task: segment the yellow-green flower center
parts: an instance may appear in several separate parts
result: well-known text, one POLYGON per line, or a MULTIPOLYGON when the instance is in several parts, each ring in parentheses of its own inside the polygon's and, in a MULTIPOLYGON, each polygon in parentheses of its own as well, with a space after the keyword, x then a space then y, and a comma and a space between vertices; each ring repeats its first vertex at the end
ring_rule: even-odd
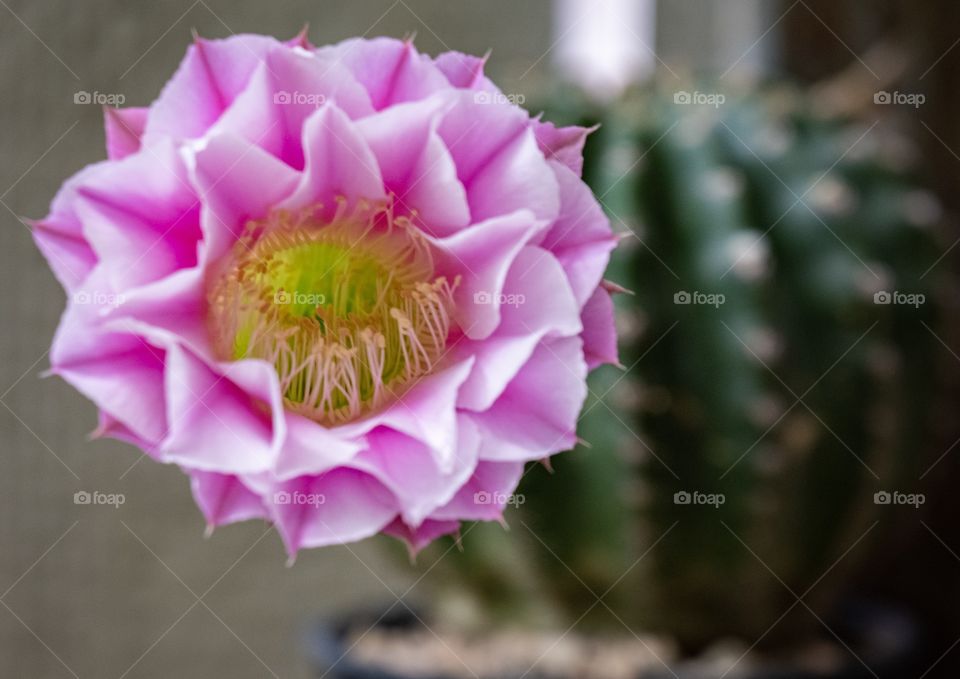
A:
POLYGON ((296 213, 274 212, 265 219, 249 223, 244 234, 208 286, 209 320, 216 352, 224 360, 255 358, 267 360, 275 367, 288 408, 328 425, 344 422, 399 396, 414 380, 431 371, 444 352, 449 331, 453 287, 444 277, 435 277, 430 250, 422 235, 403 217, 394 217, 389 206, 358 205, 349 215, 342 204, 333 219, 321 219, 319 208, 296 213))

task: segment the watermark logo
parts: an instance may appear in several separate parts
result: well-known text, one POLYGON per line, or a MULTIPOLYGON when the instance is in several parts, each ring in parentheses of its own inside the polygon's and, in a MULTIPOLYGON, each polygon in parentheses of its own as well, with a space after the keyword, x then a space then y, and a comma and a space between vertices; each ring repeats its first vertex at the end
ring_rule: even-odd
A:
POLYGON ((718 108, 725 103, 726 99, 725 94, 719 93, 678 91, 674 93, 674 104, 681 105, 688 105, 711 106, 718 108))
POLYGON ((473 495, 474 503, 478 505, 488 505, 503 506, 510 505, 519 507, 525 503, 525 496, 521 494, 507 494, 499 492, 479 491, 473 495))
POLYGON ((926 96, 921 93, 909 93, 896 91, 892 92, 884 91, 879 91, 874 94, 874 103, 878 105, 896 105, 911 106, 917 109, 924 104, 926 100, 926 96))
POLYGON ((118 508, 125 503, 125 495, 121 493, 106 493, 98 491, 89 492, 81 490, 76 492, 73 497, 73 501, 75 505, 102 505, 111 506, 118 508))
POLYGON ((274 302, 281 305, 299 305, 320 306, 326 303, 325 295, 318 293, 287 292, 283 290, 280 290, 275 293, 274 302))
POLYGON ((320 493, 306 493, 299 491, 290 492, 286 491, 278 491, 274 493, 273 499, 274 505, 284 505, 305 506, 318 507, 325 504, 325 495, 320 493))
POLYGON ((312 106, 318 108, 326 103, 326 98, 325 94, 306 92, 281 90, 274 93, 273 102, 277 105, 303 105, 312 106))
POLYGON ((874 494, 874 505, 881 505, 910 506, 918 508, 925 503, 925 495, 921 493, 905 493, 897 491, 879 491, 874 494))
POLYGON ((902 305, 911 306, 918 308, 925 303, 926 299, 924 294, 920 293, 907 293, 896 291, 879 291, 874 294, 873 302, 877 305, 902 305))
POLYGON ((74 304, 81 305, 92 305, 101 306, 118 307, 124 303, 126 297, 121 293, 107 293, 99 291, 78 291, 72 297, 74 304))
POLYGON ((725 503, 725 495, 721 493, 705 493, 698 491, 677 491, 672 498, 675 505, 685 505, 710 506, 717 508, 725 503))
POLYGON ((125 102, 125 95, 120 93, 103 93, 96 91, 92 92, 84 91, 78 91, 74 93, 73 100, 75 104, 82 105, 90 105, 111 106, 115 107, 122 106, 125 102))
POLYGON ((689 292, 687 291, 677 291, 674 295, 673 300, 675 305, 703 305, 712 306, 716 308, 725 303, 725 296, 721 293, 706 293, 698 291, 689 292))
POLYGON ((507 305, 517 307, 525 303, 525 295, 521 294, 499 294, 495 295, 487 291, 479 291, 474 293, 473 298, 474 303, 478 305, 490 305, 495 303, 501 305, 507 305))
POLYGON ((507 94, 499 92, 479 91, 475 93, 473 98, 475 103, 484 105, 489 104, 501 104, 523 105, 526 100, 525 94, 507 94))

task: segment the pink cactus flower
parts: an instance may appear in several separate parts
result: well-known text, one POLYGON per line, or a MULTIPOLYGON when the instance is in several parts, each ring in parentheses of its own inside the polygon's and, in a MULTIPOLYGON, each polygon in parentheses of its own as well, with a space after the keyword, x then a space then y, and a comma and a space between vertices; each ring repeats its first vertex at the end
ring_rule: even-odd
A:
POLYGON ((483 76, 484 60, 452 52, 430 59, 408 42, 382 38, 315 48, 301 38, 286 43, 246 34, 223 40, 197 40, 155 102, 148 107, 106 111, 107 160, 87 167, 66 182, 34 229, 37 244, 68 293, 68 304, 53 342, 51 369, 94 402, 101 412, 97 434, 130 441, 158 462, 177 464, 190 476, 196 500, 210 527, 253 518, 273 521, 288 551, 358 540, 384 531, 417 547, 457 530, 460 521, 499 519, 527 463, 573 447, 589 368, 617 361, 612 305, 601 279, 616 240, 602 211, 580 177, 585 128, 559 128, 531 117, 483 76))

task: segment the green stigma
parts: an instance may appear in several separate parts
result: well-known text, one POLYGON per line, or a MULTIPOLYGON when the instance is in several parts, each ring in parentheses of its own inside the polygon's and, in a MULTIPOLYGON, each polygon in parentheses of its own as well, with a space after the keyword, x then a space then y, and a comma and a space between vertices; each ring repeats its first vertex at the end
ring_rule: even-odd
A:
POLYGON ((442 277, 433 278, 434 268, 428 243, 406 218, 393 216, 390 207, 362 205, 346 216, 343 202, 332 220, 321 219, 317 207, 300 213, 275 212, 263 220, 251 222, 208 289, 209 321, 217 353, 225 360, 256 358, 269 361, 277 370, 284 399, 290 409, 327 425, 345 422, 398 397, 411 382, 431 371, 442 357, 450 327, 453 287, 442 277))

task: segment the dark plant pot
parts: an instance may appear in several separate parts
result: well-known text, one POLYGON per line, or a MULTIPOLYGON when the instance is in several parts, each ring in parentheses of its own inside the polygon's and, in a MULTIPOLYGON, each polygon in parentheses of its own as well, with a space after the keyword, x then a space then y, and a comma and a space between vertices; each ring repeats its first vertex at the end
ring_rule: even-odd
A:
MULTIPOLYGON (((839 651, 845 659, 840 666, 827 671, 818 672, 771 660, 743 673, 730 672, 725 679, 900 679, 911 676, 918 676, 925 670, 921 665, 921 647, 919 629, 913 618, 898 609, 873 603, 850 604, 837 616, 827 623, 835 636, 824 627, 822 640, 840 645, 839 651)), ((726 668, 709 668, 695 661, 677 663, 672 669, 674 673, 657 671, 643 673, 639 679, 717 679, 726 673, 726 668)))
POLYGON ((374 627, 398 629, 410 629, 420 624, 415 616, 406 608, 399 605, 384 614, 356 613, 334 620, 319 620, 308 630, 307 641, 307 650, 317 677, 328 679, 450 679, 441 675, 412 676, 393 672, 366 664, 352 656, 347 638, 352 630, 374 627))
MULTIPOLYGON (((840 638, 869 668, 868 669, 849 653, 849 662, 827 673, 818 673, 772 662, 757 667, 747 672, 727 674, 727 679, 875 679, 900 679, 907 676, 917 676, 919 668, 920 635, 913 619, 893 608, 872 604, 861 604, 849 607, 830 626, 840 638)), ((307 648, 316 676, 326 679, 452 679, 442 674, 402 674, 362 662, 351 654, 348 636, 352 631, 376 627, 384 629, 413 629, 421 625, 420 621, 405 608, 398 606, 384 615, 358 613, 333 620, 320 620, 308 630, 307 648)), ((637 679, 720 679, 727 667, 710 667, 695 661, 674 663, 670 670, 640 672, 637 679)), ((550 679, 534 672, 527 672, 524 679, 550 679)), ((826 639, 835 640, 825 629, 826 639)), ((519 679, 506 676, 495 679, 519 679)))

